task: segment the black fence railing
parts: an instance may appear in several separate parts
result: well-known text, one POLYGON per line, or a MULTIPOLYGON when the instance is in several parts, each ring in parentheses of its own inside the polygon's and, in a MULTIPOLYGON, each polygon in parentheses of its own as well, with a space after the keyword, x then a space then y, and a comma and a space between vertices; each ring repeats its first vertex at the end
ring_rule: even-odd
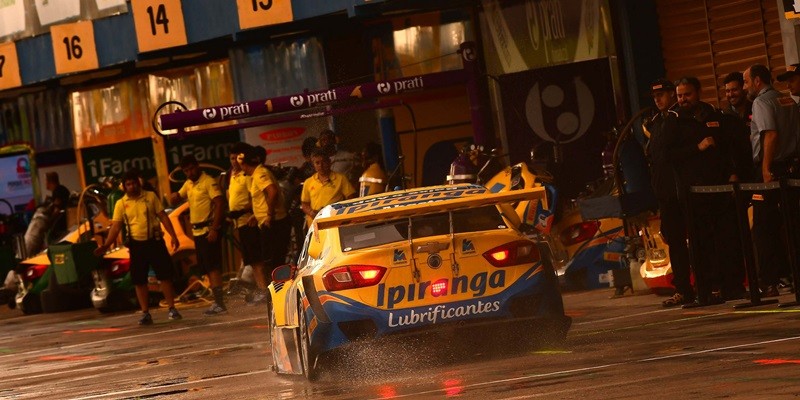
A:
MULTIPOLYGON (((778 182, 762 183, 737 183, 709 186, 692 186, 689 190, 687 213, 690 242, 697 242, 697 233, 694 228, 697 211, 693 205, 698 199, 707 200, 713 195, 718 196, 728 194, 734 198, 736 224, 741 245, 743 262, 748 283, 749 302, 735 304, 734 308, 738 309, 779 303, 777 299, 763 300, 759 289, 760 275, 764 268, 759 263, 749 222, 748 209, 753 201, 754 195, 762 201, 778 202, 769 206, 779 207, 783 221, 782 226, 789 266, 796 301, 778 304, 780 308, 800 305, 797 252, 798 248, 798 239, 797 225, 800 214, 800 179, 785 179, 778 182)), ((706 265, 692 265, 696 275, 697 292, 702 293, 711 289, 704 286, 708 284, 707 280, 698 278, 698 273, 709 275, 710 271, 701 269, 711 267, 706 265)), ((698 256, 694 253, 693 264, 697 263, 698 256)))

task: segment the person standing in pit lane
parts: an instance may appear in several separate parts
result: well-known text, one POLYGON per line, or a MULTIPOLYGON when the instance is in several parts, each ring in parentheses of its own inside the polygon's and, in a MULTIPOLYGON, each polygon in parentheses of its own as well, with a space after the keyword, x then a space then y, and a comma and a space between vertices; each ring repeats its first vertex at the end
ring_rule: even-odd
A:
POLYGON ((215 302, 203 314, 207 316, 213 316, 227 313, 222 286, 222 239, 221 234, 225 204, 224 197, 217 180, 200 170, 199 164, 193 155, 187 155, 181 159, 180 166, 187 178, 180 190, 170 196, 171 203, 176 204, 185 199, 189 201, 190 219, 195 245, 198 266, 208 275, 215 302))
POLYGON ((736 222, 734 199, 729 193, 699 196, 689 196, 690 186, 721 185, 738 180, 732 142, 736 136, 736 119, 725 115, 709 104, 700 101, 701 82, 695 77, 685 77, 676 82, 676 92, 679 105, 677 118, 668 118, 664 132, 668 134, 669 159, 676 169, 679 196, 685 196, 684 203, 692 219, 688 221, 691 259, 696 281, 697 293, 696 304, 701 305, 718 304, 724 300, 742 298, 744 273, 743 259, 736 222), (716 288, 721 292, 719 296, 713 293, 716 288))
POLYGON ((258 228, 260 253, 252 255, 257 261, 252 264, 257 285, 259 290, 247 305, 255 305, 266 303, 269 299, 267 288, 268 283, 267 276, 271 276, 272 270, 284 263, 290 246, 292 224, 286 209, 284 195, 271 171, 263 165, 264 161, 260 149, 254 148, 245 153, 242 165, 245 173, 253 178, 248 189, 252 202, 253 213, 247 224, 258 228))
MULTIPOLYGON (((243 266, 252 266, 259 261, 260 250, 259 231, 255 223, 249 223, 253 214, 252 201, 249 190, 253 178, 246 174, 242 166, 245 153, 250 150, 251 146, 245 143, 240 142, 231 147, 229 158, 231 166, 227 178, 228 216, 238 236, 240 253, 242 258, 243 266)), ((240 277, 244 270, 240 271, 240 277)))
POLYGON ((648 149, 651 167, 651 182, 658 201, 661 223, 661 232, 662 236, 669 247, 669 254, 673 274, 672 283, 676 289, 673 295, 661 303, 665 307, 671 307, 691 303, 695 300, 694 290, 690 280, 690 260, 687 242, 687 233, 685 213, 678 199, 677 185, 675 179, 675 169, 669 158, 668 136, 663 132, 667 117, 677 118, 678 113, 671 109, 677 106, 676 102, 675 85, 667 79, 658 79, 651 84, 651 93, 658 113, 645 123, 645 128, 650 137, 648 149))
POLYGON ((173 264, 164 240, 159 221, 170 236, 173 251, 177 249, 179 244, 174 228, 155 192, 143 190, 140 179, 140 172, 136 169, 129 169, 122 177, 125 194, 116 204, 114 208, 111 227, 105 242, 93 252, 101 258, 116 240, 124 225, 126 229, 126 242, 130 255, 130 273, 142 314, 139 325, 153 325, 153 320, 149 310, 149 290, 147 284, 149 267, 153 268, 161 285, 161 289, 168 306, 168 319, 177 320, 183 318, 174 305, 174 289, 172 281, 175 274, 173 264))
MULTIPOLYGON (((752 149, 752 157, 755 168, 755 181, 768 183, 786 177, 797 176, 799 164, 797 159, 798 143, 800 139, 800 115, 794 101, 773 88, 770 70, 765 65, 754 64, 744 72, 744 88, 753 100, 753 114, 750 128, 752 149)), ((760 201, 753 201, 753 233, 758 259, 760 284, 763 291, 762 296, 770 297, 779 295, 778 288, 781 276, 788 276, 788 257, 782 236, 782 219, 776 193, 765 192, 760 201)))

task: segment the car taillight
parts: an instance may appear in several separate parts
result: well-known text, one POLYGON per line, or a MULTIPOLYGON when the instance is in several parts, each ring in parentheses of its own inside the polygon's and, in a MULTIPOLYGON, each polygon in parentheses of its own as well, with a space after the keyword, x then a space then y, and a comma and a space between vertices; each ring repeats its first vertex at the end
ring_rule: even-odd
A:
POLYGON ((129 271, 130 267, 130 259, 121 259, 113 262, 109 268, 109 273, 110 277, 115 278, 121 276, 125 274, 129 271))
POLYGON ((540 254, 535 244, 526 240, 520 240, 502 245, 483 253, 484 258, 495 267, 505 267, 522 264, 535 262, 540 260, 540 254))
POLYGON ((586 241, 594 237, 600 226, 600 221, 586 221, 580 223, 574 224, 561 232, 560 237, 561 242, 566 246, 568 246, 586 241))
POLYGON ((386 271, 386 267, 362 265, 353 265, 349 266, 344 266, 335 268, 325 273, 322 278, 325 286, 328 291, 335 291, 363 287, 371 286, 380 282, 386 271))
POLYGON ((448 279, 441 279, 434 282, 431 286, 431 293, 435 298, 442 295, 446 295, 448 292, 448 279))
POLYGON ((30 266, 27 270, 25 274, 25 278, 28 282, 39 278, 43 276, 50 265, 40 264, 36 265, 30 266))

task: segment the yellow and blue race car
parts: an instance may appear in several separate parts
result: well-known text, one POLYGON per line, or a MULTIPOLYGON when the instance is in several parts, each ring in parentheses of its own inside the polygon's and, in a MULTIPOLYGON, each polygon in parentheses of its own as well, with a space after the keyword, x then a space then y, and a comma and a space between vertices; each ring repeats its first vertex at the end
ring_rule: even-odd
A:
POLYGON ((311 380, 316 374, 318 357, 365 339, 378 339, 404 333, 452 328, 493 328, 510 323, 525 324, 532 343, 540 336, 557 341, 564 340, 572 319, 565 315, 557 278, 545 246, 527 238, 518 228, 521 222, 510 203, 537 198, 545 201, 542 187, 493 194, 483 186, 463 184, 420 188, 375 195, 341 202, 325 207, 316 217, 307 235, 297 266, 284 266, 276 268, 269 288, 272 300, 269 309, 271 345, 274 364, 278 373, 303 374, 311 380))

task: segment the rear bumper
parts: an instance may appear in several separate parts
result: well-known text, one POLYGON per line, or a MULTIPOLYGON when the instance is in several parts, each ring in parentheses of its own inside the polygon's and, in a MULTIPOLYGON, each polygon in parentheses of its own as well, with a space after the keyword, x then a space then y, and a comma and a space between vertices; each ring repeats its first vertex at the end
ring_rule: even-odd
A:
POLYGON ((312 350, 318 355, 354 342, 435 332, 445 332, 457 329, 500 329, 504 326, 526 324, 534 328, 544 328, 557 331, 563 338, 571 324, 571 318, 565 315, 557 278, 551 271, 519 280, 497 295, 460 301, 389 310, 372 307, 329 292, 321 293, 322 305, 307 308, 308 326, 313 327, 310 333, 312 350), (315 309, 325 314, 318 318, 314 313, 315 309))

